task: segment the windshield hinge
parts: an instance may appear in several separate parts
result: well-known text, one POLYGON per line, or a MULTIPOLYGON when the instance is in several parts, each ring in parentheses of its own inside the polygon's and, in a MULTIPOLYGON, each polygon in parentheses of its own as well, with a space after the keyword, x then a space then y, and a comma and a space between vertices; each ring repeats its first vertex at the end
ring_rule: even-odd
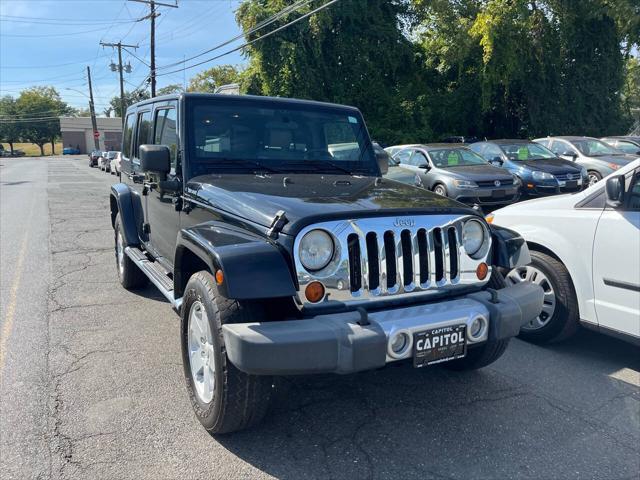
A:
POLYGON ((279 234, 282 230, 284 226, 288 223, 288 219, 286 217, 285 211, 281 210, 276 213, 273 219, 269 229, 267 232, 268 237, 273 239, 277 239, 279 234))

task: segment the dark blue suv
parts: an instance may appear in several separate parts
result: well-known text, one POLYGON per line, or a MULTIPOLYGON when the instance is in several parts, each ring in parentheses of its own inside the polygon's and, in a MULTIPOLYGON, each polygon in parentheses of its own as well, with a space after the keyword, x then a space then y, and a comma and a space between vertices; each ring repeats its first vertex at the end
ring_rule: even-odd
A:
POLYGON ((505 168, 522 180, 522 193, 526 195, 539 196, 580 191, 588 185, 587 173, 584 168, 574 163, 560 158, 543 146, 527 140, 517 140, 503 139, 474 143, 468 147, 495 165, 505 168))

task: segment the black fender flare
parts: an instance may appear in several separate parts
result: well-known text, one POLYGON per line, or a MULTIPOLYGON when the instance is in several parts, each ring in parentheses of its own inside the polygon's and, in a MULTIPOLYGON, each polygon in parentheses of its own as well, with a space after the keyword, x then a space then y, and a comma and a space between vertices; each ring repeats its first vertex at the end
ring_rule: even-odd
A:
POLYGON ((294 296, 296 292, 294 281, 286 260, 279 247, 262 237, 253 235, 218 222, 212 221, 180 230, 178 234, 174 264, 174 289, 176 297, 180 297, 191 273, 183 268, 185 255, 193 254, 206 264, 213 274, 218 270, 222 270, 224 281, 218 288, 220 293, 227 298, 240 300, 247 299, 262 299, 294 296))
POLYGON ((139 197, 132 192, 129 186, 123 183, 119 183, 111 186, 110 200, 111 218, 111 223, 115 228, 115 217, 119 212, 123 227, 123 233, 127 245, 134 246, 140 245, 140 233, 141 229, 138 224, 139 223, 137 219, 141 219, 143 214, 142 206, 139 197))
POLYGON ((527 244, 523 237, 518 233, 512 230, 499 226, 491 224, 490 227, 492 238, 493 249, 492 262, 493 265, 501 268, 510 269, 528 264, 532 261, 527 244))

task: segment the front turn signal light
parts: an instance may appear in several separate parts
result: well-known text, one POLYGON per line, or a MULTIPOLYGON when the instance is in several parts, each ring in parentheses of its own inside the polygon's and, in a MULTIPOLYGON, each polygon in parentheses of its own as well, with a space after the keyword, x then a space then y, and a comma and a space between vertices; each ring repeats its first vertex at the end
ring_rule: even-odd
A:
POLYGON ((483 280, 487 277, 489 268, 487 264, 483 262, 478 265, 478 266, 476 270, 476 275, 479 280, 483 280))
POLYGON ((305 295, 308 300, 313 303, 317 303, 324 298, 325 289, 322 283, 317 281, 315 281, 308 284, 305 289, 305 295))

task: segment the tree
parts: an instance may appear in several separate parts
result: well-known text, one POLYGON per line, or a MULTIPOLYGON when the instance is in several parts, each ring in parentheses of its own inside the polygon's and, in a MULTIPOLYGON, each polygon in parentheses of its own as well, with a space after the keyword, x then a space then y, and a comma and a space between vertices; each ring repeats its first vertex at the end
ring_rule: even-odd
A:
POLYGON ((233 83, 239 83, 241 78, 241 71, 236 67, 232 65, 221 65, 209 69, 199 73, 190 79, 187 91, 192 92, 206 92, 213 93, 218 86, 233 83))
MULTIPOLYGON (((145 90, 135 90, 129 92, 125 91, 124 96, 125 110, 131 105, 137 102, 151 98, 149 92, 145 90)), ((121 105, 120 96, 115 96, 110 100, 110 105, 114 113, 115 117, 122 117, 124 113, 121 110, 121 105)))
POLYGON ((42 155, 44 155, 44 144, 50 142, 52 146, 52 153, 55 154, 55 140, 60 134, 60 123, 57 117, 73 113, 73 109, 63 102, 55 88, 45 86, 41 87, 32 87, 21 92, 16 104, 19 113, 25 120, 19 122, 21 129, 21 137, 26 140, 39 146, 42 155))
POLYGON ((182 93, 183 91, 183 86, 179 84, 170 84, 166 86, 159 89, 158 88, 157 94, 158 96, 178 93, 182 93))
POLYGON ((0 142, 8 142, 12 155, 14 151, 14 144, 20 140, 21 126, 15 119, 18 114, 18 110, 15 99, 11 96, 7 95, 0 98, 0 142))
MULTIPOLYGON (((401 30, 401 22, 408 12, 407 2, 395 0, 353 0, 337 3, 308 18, 246 48, 249 59, 247 74, 242 76, 242 86, 248 93, 313 99, 355 105, 362 110, 374 138, 385 143, 426 140, 431 134, 427 123, 429 90, 417 61, 416 48, 401 30)), ((279 0, 244 0, 237 11, 237 19, 245 33, 271 15, 281 10, 286 2, 279 0)), ((274 29, 290 21, 294 16, 286 16, 271 25, 274 29)), ((309 4, 298 11, 297 15, 315 9, 318 4, 309 4)), ((245 35, 248 41, 260 36, 262 32, 245 35)))

